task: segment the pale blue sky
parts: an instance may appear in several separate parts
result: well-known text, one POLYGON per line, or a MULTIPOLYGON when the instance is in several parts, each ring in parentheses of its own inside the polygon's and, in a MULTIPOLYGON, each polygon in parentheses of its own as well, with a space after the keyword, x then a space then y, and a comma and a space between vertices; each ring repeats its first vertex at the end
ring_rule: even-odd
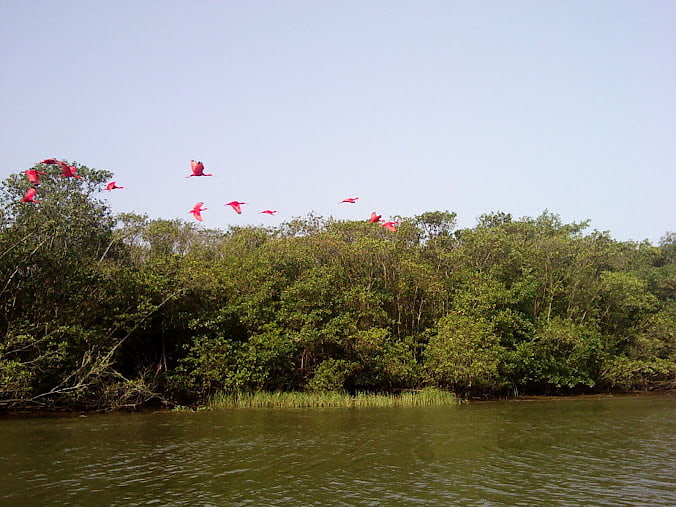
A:
POLYGON ((45 157, 55 157, 113 171, 118 184, 127 188, 106 195, 113 210, 146 213, 152 217, 192 219, 188 212, 197 201, 205 201, 204 227, 224 228, 230 225, 275 224, 311 212, 347 219, 366 219, 370 213, 410 216, 433 210, 457 211, 460 226, 472 227, 480 214, 496 210, 537 217, 546 207, 567 222, 592 219, 592 228, 610 231, 614 238, 657 241, 666 231, 676 231, 676 1, 544 1, 407 1, 385 0, 148 1, 0 0, 0 177, 26 169, 45 157), (186 179, 192 158, 202 160, 213 177, 186 179), (249 203, 239 217, 223 204, 233 199, 249 203), (338 204, 344 197, 361 197, 356 205, 338 204), (257 214, 266 207, 279 210, 277 217, 257 214))

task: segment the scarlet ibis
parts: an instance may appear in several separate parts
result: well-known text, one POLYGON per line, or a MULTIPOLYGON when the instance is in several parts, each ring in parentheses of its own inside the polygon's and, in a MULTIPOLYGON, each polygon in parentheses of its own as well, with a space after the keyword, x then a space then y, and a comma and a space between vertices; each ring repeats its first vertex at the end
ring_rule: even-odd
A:
POLYGON ((381 225, 389 231, 392 232, 397 232, 396 224, 400 223, 398 222, 400 221, 389 221, 382 224, 381 225))
POLYGON ((261 213, 268 214, 272 216, 276 213, 277 213, 277 210, 271 210, 267 209, 260 212, 261 213))
POLYGON ((231 202, 224 204, 231 206, 234 211, 238 214, 242 213, 241 209, 241 205, 246 204, 245 202, 231 201, 231 202))
POLYGON ((372 212, 369 221, 369 223, 377 223, 381 221, 381 219, 382 215, 379 215, 374 212, 372 212))
POLYGON ((357 202, 355 201, 359 199, 359 197, 354 197, 352 198, 347 198, 341 201, 341 203, 351 203, 353 204, 357 202))
POLYGON ((36 189, 32 187, 26 191, 26 192, 24 196, 21 200, 20 202, 22 202, 39 203, 40 201, 35 200, 36 193, 36 189))
POLYGON ((201 215, 201 212, 207 210, 207 208, 202 208, 202 207, 204 203, 203 202, 200 202, 196 203, 192 210, 189 211, 189 213, 192 213, 196 220, 200 221, 204 220, 203 219, 201 215))
POLYGON ((105 190, 110 191, 114 190, 115 189, 121 189, 125 188, 121 186, 117 186, 115 181, 111 181, 113 182, 108 183, 105 190))
POLYGON ((194 160, 191 160, 191 168, 192 172, 193 173, 186 177, 201 176, 212 176, 212 174, 210 174, 204 173, 204 166, 202 162, 200 161, 198 162, 194 160))
POLYGON ((77 168, 76 166, 70 166, 66 164, 67 163, 61 161, 57 161, 57 163, 61 166, 62 170, 62 176, 65 177, 69 177, 82 178, 82 176, 76 174, 77 168))
POLYGON ((31 169, 23 171, 26 173, 26 174, 28 178, 29 182, 35 185, 39 185, 40 181, 40 175, 45 175, 45 173, 43 172, 32 169, 31 169))
POLYGON ((54 164, 59 164, 59 162, 57 159, 53 158, 49 158, 42 161, 39 163, 45 164, 49 164, 47 165, 54 164))
POLYGON ((235 201, 231 201, 226 203, 225 202, 225 206, 229 206, 233 209, 234 209, 236 214, 240 215, 242 214, 242 210, 241 205, 247 203, 243 202, 235 201))

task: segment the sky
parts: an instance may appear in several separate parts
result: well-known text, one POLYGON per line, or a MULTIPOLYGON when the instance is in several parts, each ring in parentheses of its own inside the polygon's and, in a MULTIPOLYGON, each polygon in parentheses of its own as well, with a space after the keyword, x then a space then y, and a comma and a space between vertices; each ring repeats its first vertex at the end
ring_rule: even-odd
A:
POLYGON ((0 179, 29 168, 48 156, 112 171, 120 189, 104 195, 113 211, 147 214, 150 218, 194 220, 188 212, 198 200, 208 208, 199 227, 223 229, 239 225, 275 225, 310 213, 348 220, 367 219, 373 210, 387 218, 441 210, 457 212, 459 227, 473 227, 479 215, 495 211, 534 217, 549 209, 567 223, 591 220, 590 230, 609 231, 614 239, 658 242, 667 231, 676 231, 676 6, 672 0, 441 0, 298 0, 162 1, 0 0, 0 179), (190 159, 201 160, 212 177, 190 178, 190 159), (240 216, 223 204, 233 199, 246 202, 240 216), (339 203, 345 197, 360 197, 356 204, 339 203), (259 214, 264 209, 279 210, 275 217, 259 214))

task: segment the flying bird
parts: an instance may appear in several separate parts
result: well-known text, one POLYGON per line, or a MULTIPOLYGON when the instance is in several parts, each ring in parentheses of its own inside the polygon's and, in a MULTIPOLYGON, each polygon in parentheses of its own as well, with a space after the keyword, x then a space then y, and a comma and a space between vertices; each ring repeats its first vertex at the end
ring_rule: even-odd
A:
POLYGON ((276 213, 277 213, 277 210, 271 210, 267 209, 260 212, 260 213, 264 214, 268 214, 272 216, 276 213))
POLYGON ((389 231, 392 232, 397 232, 396 224, 400 223, 398 222, 400 221, 389 221, 382 224, 381 225, 389 231))
POLYGON ((50 159, 46 159, 40 162, 42 164, 49 164, 47 165, 54 164, 58 164, 60 163, 57 159, 53 158, 48 158, 50 159))
POLYGON ((61 161, 57 161, 57 163, 61 166, 62 170, 62 176, 65 177, 69 177, 82 178, 82 176, 76 174, 77 168, 76 166, 70 166, 66 164, 67 163, 61 161))
POLYGON ((40 175, 45 175, 45 173, 43 172, 32 169, 31 169, 23 171, 26 173, 26 174, 30 183, 35 185, 39 185, 40 181, 40 175))
POLYGON ((224 204, 231 206, 234 211, 238 214, 242 213, 241 209, 241 205, 246 204, 245 202, 231 201, 231 202, 224 204))
POLYGON ((359 199, 359 197, 354 197, 352 198, 347 198, 341 201, 341 203, 351 203, 353 204, 357 202, 355 201, 359 199))
POLYGON ((191 166, 192 174, 191 174, 186 178, 196 176, 212 176, 212 174, 210 174, 204 173, 204 166, 202 162, 200 161, 198 162, 194 160, 191 160, 191 166))
POLYGON ((32 187, 26 191, 26 192, 24 196, 21 200, 20 202, 40 203, 40 201, 35 200, 36 193, 36 189, 32 187))
POLYGON ((374 212, 372 212, 369 220, 367 221, 370 223, 377 223, 381 221, 382 215, 379 215, 374 212))
POLYGON ((113 182, 108 183, 105 189, 105 190, 110 191, 114 190, 115 189, 121 189, 125 188, 121 186, 117 186, 115 181, 111 181, 113 182))
POLYGON ((204 220, 203 219, 201 215, 201 212, 206 210, 209 208, 202 208, 202 207, 204 203, 203 202, 200 202, 196 203, 192 210, 189 211, 189 213, 192 213, 196 220, 200 221, 204 220))

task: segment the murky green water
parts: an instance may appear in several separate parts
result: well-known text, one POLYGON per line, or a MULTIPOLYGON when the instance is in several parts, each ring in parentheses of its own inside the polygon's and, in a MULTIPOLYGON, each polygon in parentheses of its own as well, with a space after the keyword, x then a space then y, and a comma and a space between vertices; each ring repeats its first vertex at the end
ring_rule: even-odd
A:
POLYGON ((676 505, 676 398, 672 396, 477 403, 445 408, 391 408, 266 410, 233 410, 198 413, 168 413, 99 415, 82 418, 0 419, 0 503, 8 505, 82 504, 263 505, 403 505, 417 503, 441 505, 676 505))

